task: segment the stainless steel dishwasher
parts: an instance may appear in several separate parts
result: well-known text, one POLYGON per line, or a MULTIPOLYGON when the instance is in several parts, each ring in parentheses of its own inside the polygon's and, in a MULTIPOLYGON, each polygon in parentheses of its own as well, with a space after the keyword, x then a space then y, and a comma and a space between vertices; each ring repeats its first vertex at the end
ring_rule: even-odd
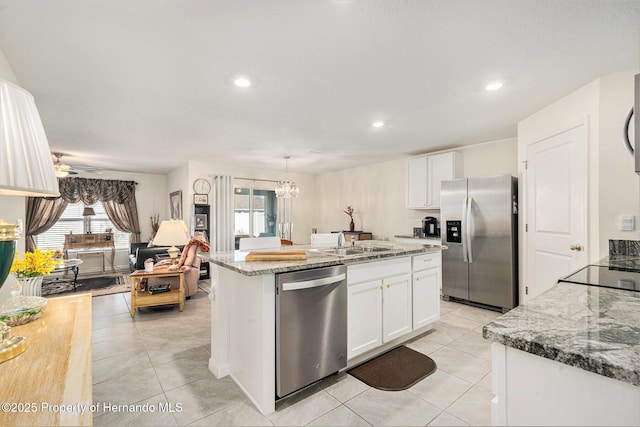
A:
POLYGON ((278 274, 276 280, 276 396, 280 398, 285 396, 338 371, 346 366, 347 342, 347 305, 346 266, 333 266, 295 272, 278 274))

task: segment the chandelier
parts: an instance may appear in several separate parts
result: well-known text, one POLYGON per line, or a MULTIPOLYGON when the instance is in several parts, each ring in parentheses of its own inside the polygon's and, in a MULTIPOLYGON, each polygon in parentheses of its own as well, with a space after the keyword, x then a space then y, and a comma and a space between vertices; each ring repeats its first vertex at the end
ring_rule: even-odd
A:
POLYGON ((277 181, 275 192, 277 198, 290 198, 297 197, 299 193, 299 189, 297 185, 293 181, 289 180, 288 175, 288 163, 289 155, 285 159, 285 179, 277 181))

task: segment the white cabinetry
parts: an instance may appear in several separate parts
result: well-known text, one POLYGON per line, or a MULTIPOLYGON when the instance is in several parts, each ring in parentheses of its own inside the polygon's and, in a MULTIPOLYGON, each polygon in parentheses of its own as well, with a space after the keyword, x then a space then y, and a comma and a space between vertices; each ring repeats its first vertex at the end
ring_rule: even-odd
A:
POLYGON ((383 324, 382 330, 383 334, 382 341, 386 343, 407 333, 412 330, 412 309, 411 274, 406 274, 382 280, 383 292, 383 312, 382 316, 383 324))
POLYGON ((418 209, 440 209, 440 197, 441 181, 453 179, 460 177, 462 173, 462 158, 461 154, 454 152, 448 152, 434 155, 415 158, 407 161, 407 208, 418 209))
POLYGON ((348 358, 349 358, 375 348, 382 344, 382 303, 381 280, 377 280, 348 286, 348 358))
POLYGON ((492 343, 492 390, 495 395, 491 402, 492 425, 506 426, 517 425, 556 426, 571 425, 610 426, 640 426, 640 391, 637 386, 597 374, 496 343, 492 343))
POLYGON ((349 266, 347 275, 348 285, 348 360, 356 356, 410 332, 412 328, 411 283, 411 257, 403 257, 386 260, 349 266))
POLYGON ((412 324, 414 330, 425 326, 439 319, 440 311, 440 290, 442 285, 441 264, 441 252, 418 255, 414 256, 412 262, 413 266, 412 285, 412 307, 413 315, 412 324))

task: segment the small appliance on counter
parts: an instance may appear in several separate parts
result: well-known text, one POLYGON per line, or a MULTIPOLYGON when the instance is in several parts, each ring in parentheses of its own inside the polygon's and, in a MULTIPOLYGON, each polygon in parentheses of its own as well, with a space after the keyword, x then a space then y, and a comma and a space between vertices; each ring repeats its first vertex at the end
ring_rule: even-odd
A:
POLYGON ((422 221, 423 228, 423 232, 425 237, 440 237, 440 230, 438 226, 438 221, 436 217, 427 216, 422 221))

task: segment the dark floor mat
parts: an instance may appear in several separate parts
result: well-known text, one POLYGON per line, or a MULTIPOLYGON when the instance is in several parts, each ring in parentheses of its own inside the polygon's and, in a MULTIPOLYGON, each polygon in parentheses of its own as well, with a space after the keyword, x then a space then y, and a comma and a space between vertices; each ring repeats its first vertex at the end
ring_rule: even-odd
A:
POLYGON ((351 375, 370 386, 378 389, 392 391, 405 390, 436 371, 437 365, 432 359, 425 355, 404 346, 400 346, 356 367, 347 371, 351 375))

